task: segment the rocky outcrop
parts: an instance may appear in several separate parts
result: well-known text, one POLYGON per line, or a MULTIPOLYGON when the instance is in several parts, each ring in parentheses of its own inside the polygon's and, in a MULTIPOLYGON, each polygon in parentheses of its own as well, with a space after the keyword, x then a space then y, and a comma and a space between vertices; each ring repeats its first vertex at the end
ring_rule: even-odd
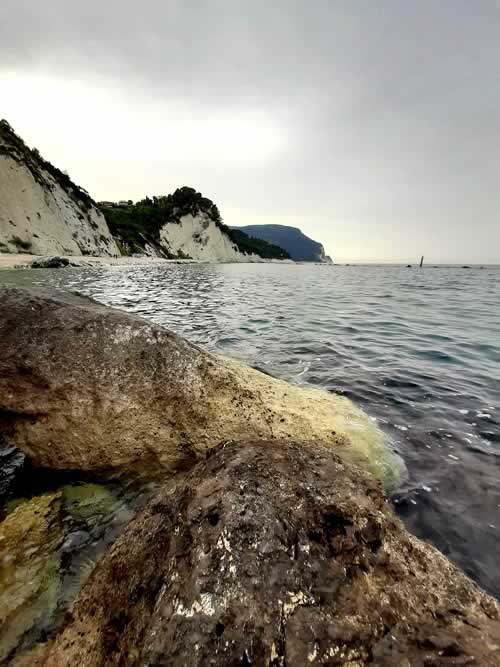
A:
POLYGON ((52 468, 155 474, 178 470, 202 457, 206 449, 228 439, 268 438, 297 439, 328 445, 370 468, 389 485, 397 480, 396 460, 386 445, 385 437, 367 415, 345 398, 318 390, 297 387, 231 361, 204 351, 171 332, 135 316, 100 305, 90 299, 62 292, 11 288, 0 291, 0 430, 8 434, 9 441, 27 454, 35 465, 52 468))
POLYGON ((283 249, 261 240, 253 239, 240 231, 231 228, 224 224, 218 208, 214 202, 191 187, 183 186, 169 195, 148 197, 135 203, 131 201, 114 202, 100 202, 100 207, 105 215, 111 230, 125 254, 140 254, 170 259, 187 258, 198 261, 209 262, 248 262, 289 259, 289 256, 283 249))
POLYGON ((406 667, 474 665, 489 667, 500 665, 500 617, 498 605, 434 548, 409 535, 389 507, 377 482, 357 467, 342 460, 326 449, 309 450, 298 444, 273 442, 222 445, 189 472, 170 481, 144 512, 135 519, 98 564, 81 593, 63 630, 38 661, 48 667, 130 665, 285 665, 289 666, 330 665, 406 667))
POLYGON ((118 255, 119 251, 109 230, 105 218, 86 191, 74 184, 67 175, 42 158, 36 150, 30 150, 5 121, 0 121, 0 252, 21 253, 40 255, 118 255))
POLYGON ((169 223, 160 228, 160 242, 162 247, 166 249, 171 256, 188 257, 195 260, 209 262, 259 262, 266 261, 261 257, 253 253, 248 254, 241 252, 237 246, 221 228, 205 213, 201 212, 194 216, 190 214, 182 217, 178 223, 169 223))
POLYGON ((260 239, 283 248, 289 255, 292 260, 296 261, 315 262, 331 264, 333 260, 326 254, 322 244, 313 240, 307 236, 298 228, 283 225, 269 224, 262 225, 249 225, 235 228, 243 232, 249 236, 260 239))

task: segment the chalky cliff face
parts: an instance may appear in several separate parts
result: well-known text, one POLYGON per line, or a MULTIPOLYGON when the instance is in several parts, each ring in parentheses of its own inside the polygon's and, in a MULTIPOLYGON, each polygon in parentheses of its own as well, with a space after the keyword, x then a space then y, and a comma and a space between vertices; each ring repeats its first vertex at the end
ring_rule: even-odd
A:
POLYGON ((184 255, 196 260, 210 262, 260 262, 265 260, 255 254, 248 254, 242 253, 229 237, 206 213, 200 212, 196 216, 186 215, 181 218, 179 223, 169 223, 163 226, 160 232, 161 244, 173 255, 184 255))
POLYGON ((103 215, 86 192, 71 182, 68 176, 41 158, 36 151, 30 150, 5 121, 0 121, 0 252, 46 255, 56 254, 79 256, 83 255, 110 256, 120 254, 103 215))

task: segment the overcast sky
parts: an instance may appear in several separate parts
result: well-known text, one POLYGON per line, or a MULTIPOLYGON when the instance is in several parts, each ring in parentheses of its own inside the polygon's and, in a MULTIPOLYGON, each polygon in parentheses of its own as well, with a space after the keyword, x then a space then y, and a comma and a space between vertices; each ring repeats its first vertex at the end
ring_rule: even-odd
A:
POLYGON ((170 192, 180 185, 192 185, 217 203, 228 225, 276 223, 295 225, 323 244, 336 261, 417 261, 422 253, 431 262, 500 263, 500 0, 160 0, 0 0, 0 112, 23 138, 98 199, 133 199, 170 192))

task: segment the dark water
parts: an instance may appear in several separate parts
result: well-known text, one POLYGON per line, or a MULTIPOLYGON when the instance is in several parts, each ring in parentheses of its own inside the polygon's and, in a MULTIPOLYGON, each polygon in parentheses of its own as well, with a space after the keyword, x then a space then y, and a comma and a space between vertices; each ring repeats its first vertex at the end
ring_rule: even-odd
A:
POLYGON ((489 591, 500 597, 500 268, 411 268, 391 266, 251 265, 170 265, 166 266, 0 272, 0 284, 23 285, 47 285, 76 290, 109 304, 138 314, 170 328, 213 351, 240 358, 279 377, 345 394, 365 409, 391 435, 408 468, 409 477, 393 499, 399 513, 413 532, 432 542, 489 591))

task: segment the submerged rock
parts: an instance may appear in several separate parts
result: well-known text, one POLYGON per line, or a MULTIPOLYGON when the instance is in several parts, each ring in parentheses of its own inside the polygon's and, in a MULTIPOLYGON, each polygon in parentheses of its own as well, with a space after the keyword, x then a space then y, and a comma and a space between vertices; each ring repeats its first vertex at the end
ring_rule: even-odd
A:
POLYGON ((500 618, 498 605, 432 547, 411 536, 393 514, 377 482, 358 467, 346 462, 325 448, 307 449, 302 445, 272 442, 221 445, 189 472, 174 477, 131 524, 101 560, 84 587, 64 628, 39 663, 51 667, 70 665, 283 665, 301 667, 306 664, 404 666, 478 665, 489 667, 500 665, 500 618))
POLYGON ((60 581, 58 572, 60 559, 58 551, 63 535, 60 513, 61 505, 61 494, 53 493, 36 497, 17 506, 0 525, 0 661, 5 660, 9 653, 14 650, 28 633, 36 626, 38 635, 50 625, 57 605, 60 581))
POLYGON ((191 465, 210 447, 228 439, 271 438, 307 440, 314 449, 320 442, 335 448, 347 457, 366 466, 390 486, 398 482, 398 462, 387 447, 384 435, 373 422, 347 399, 319 390, 294 386, 227 359, 207 353, 178 336, 136 316, 105 307, 85 297, 56 291, 12 289, 0 291, 0 428, 38 466, 99 472, 159 475, 191 465))
POLYGON ((110 490, 103 486, 97 484, 85 483, 64 486, 62 490, 64 498, 64 509, 78 522, 93 523, 97 522, 102 523, 112 517, 118 521, 124 523, 132 518, 133 514, 126 506, 123 501, 117 499, 110 490))

